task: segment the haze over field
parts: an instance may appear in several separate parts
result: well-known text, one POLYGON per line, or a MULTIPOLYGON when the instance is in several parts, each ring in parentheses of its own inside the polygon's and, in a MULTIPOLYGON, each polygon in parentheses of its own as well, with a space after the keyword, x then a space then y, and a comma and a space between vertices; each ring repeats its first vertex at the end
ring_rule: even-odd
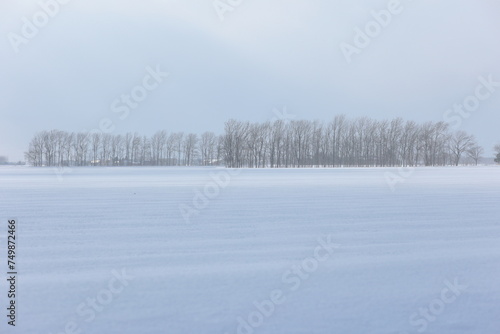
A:
MULTIPOLYGON (((500 5, 496 0, 470 1, 466 0, 418 1, 401 0, 399 6, 393 6, 391 1, 260 0, 240 2, 229 9, 216 10, 212 1, 130 1, 108 0, 69 1, 54 7, 55 0, 41 0, 53 15, 45 22, 40 1, 31 0, 19 2, 5 1, 0 2, 0 89, 0 155, 7 155, 10 161, 22 160, 30 138, 35 132, 50 129, 69 131, 98 128, 102 118, 113 122, 115 134, 136 131, 150 135, 158 130, 197 132, 211 130, 221 134, 224 122, 230 118, 261 122, 277 117, 273 109, 283 110, 299 119, 318 119, 329 121, 333 115, 344 113, 352 117, 365 116, 381 119, 399 117, 420 122, 450 120, 461 129, 474 134, 486 151, 484 156, 493 156, 492 147, 498 140, 500 91, 494 84, 489 95, 471 107, 474 112, 452 109, 474 95, 482 79, 500 83, 500 47, 494 36, 500 28, 498 17, 500 5), (112 103, 141 83, 149 68, 170 74, 122 120, 122 113, 113 112, 112 103), (368 27, 376 30, 368 40, 358 35, 368 27), (346 43, 357 49, 356 53, 345 56, 346 43), (26 27, 27 21, 38 24, 35 33, 26 27), (376 16, 382 24, 380 31, 372 26, 376 16), (384 19, 382 10, 392 9, 390 17, 384 19)), ((482 97, 489 92, 482 89, 482 97)))

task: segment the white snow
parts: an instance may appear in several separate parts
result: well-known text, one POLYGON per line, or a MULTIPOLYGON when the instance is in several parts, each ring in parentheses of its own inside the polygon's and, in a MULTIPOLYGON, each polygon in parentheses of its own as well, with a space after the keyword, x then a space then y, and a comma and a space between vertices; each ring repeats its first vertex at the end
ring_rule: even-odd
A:
POLYGON ((0 280, 0 333, 121 333, 273 333, 340 333, 344 334, 459 333, 500 334, 500 167, 489 167, 417 168, 407 174, 395 168, 323 169, 246 169, 230 174, 223 168, 48 168, 0 167, 0 277, 5 277, 7 218, 18 218, 18 315, 16 328, 6 325, 7 281, 0 280), (321 248, 328 239, 339 246, 328 252, 321 248), (134 279, 116 280, 123 272, 134 279), (192 210, 187 220, 180 208, 192 210), (391 185, 387 180, 396 175, 397 182, 391 185), (256 304, 267 306, 259 314, 256 304), (449 285, 459 285, 454 294, 449 285), (429 312, 427 319, 419 312, 429 312))

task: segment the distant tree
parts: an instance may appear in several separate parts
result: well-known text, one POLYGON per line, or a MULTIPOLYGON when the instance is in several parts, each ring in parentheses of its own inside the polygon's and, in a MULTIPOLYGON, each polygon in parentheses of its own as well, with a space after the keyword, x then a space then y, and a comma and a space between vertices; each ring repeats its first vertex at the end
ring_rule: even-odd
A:
POLYGON ((269 141, 269 163, 271 168, 282 166, 281 165, 284 153, 283 152, 283 148, 286 129, 286 124, 284 120, 278 119, 273 122, 270 126, 269 141))
POLYGON ((478 164, 478 162, 481 158, 481 156, 484 152, 484 149, 480 146, 478 144, 474 144, 468 149, 467 153, 468 157, 472 159, 477 167, 478 164))
POLYGON ((167 139, 165 144, 165 148, 166 154, 165 152, 166 160, 166 165, 170 166, 172 165, 176 165, 175 160, 175 155, 177 144, 176 146, 178 134, 176 133, 170 133, 170 134, 167 139))
POLYGON ((43 134, 43 143, 44 147, 45 159, 46 166, 51 166, 55 165, 56 146, 57 130, 53 130, 51 131, 45 131, 43 134))
POLYGON ((124 137, 121 135, 114 135, 111 141, 111 155, 113 163, 113 165, 121 165, 124 157, 125 146, 124 137))
POLYGON ((163 131, 158 131, 152 136, 151 140, 152 160, 152 164, 155 165, 161 165, 162 163, 163 158, 163 154, 165 150, 166 143, 168 138, 167 133, 165 130, 161 130, 163 131))
POLYGON ((143 136, 140 142, 140 148, 139 146, 140 154, 140 164, 143 165, 149 165, 151 162, 151 144, 149 139, 145 136, 143 136))
POLYGON ((247 142, 248 132, 250 125, 248 122, 243 122, 232 119, 229 119, 225 124, 224 150, 225 154, 225 161, 227 166, 231 168, 235 168, 244 167, 245 147, 247 142))
POLYGON ((496 153, 495 163, 496 161, 496 163, 500 163, 500 144, 498 144, 494 146, 494 149, 496 153))
POLYGON ((103 165, 107 166, 110 160, 111 148, 112 135, 109 133, 103 133, 101 139, 100 144, 100 154, 101 152, 100 165, 103 166, 103 165))
POLYGON ((184 166, 188 166, 192 165, 195 160, 196 157, 198 152, 197 149, 198 139, 197 135, 193 133, 189 133, 185 138, 183 142, 184 162, 184 166))
POLYGON ((65 133, 63 141, 64 154, 63 157, 63 165, 69 166, 71 164, 72 154, 72 146, 74 138, 74 133, 65 133))
POLYGON ((180 166, 182 165, 181 156, 182 158, 183 146, 184 133, 180 132, 178 134, 177 132, 174 138, 175 140, 174 146, 175 144, 175 151, 177 154, 177 160, 176 165, 180 166))
POLYGON ((461 157, 463 153, 468 151, 474 144, 474 137, 468 134, 464 131, 457 131, 451 136, 450 141, 450 146, 451 152, 455 165, 458 166, 461 157))
POLYGON ((123 160, 123 165, 130 165, 132 148, 133 134, 129 132, 127 133, 126 133, 123 139, 123 144, 125 152, 124 161, 123 160))
POLYGON ((217 143, 217 136, 212 132, 207 131, 202 134, 200 138, 199 145, 199 150, 201 157, 201 162, 204 166, 213 164, 217 143))
POLYGON ((75 155, 75 164, 78 166, 86 166, 88 148, 89 144, 89 134, 87 133, 77 133, 73 142, 73 146, 75 155))
POLYGON ((138 133, 134 133, 132 138, 131 155, 130 160, 132 165, 137 164, 138 164, 140 159, 141 159, 141 145, 142 141, 141 137, 138 133))
POLYGON ((101 132, 95 132, 90 135, 90 143, 92 151, 92 158, 91 165, 96 166, 97 166, 97 161, 101 139, 101 132))
POLYGON ((224 160, 225 153, 224 150, 224 143, 225 139, 224 135, 220 135, 217 137, 216 152, 216 159, 217 165, 220 165, 224 160))

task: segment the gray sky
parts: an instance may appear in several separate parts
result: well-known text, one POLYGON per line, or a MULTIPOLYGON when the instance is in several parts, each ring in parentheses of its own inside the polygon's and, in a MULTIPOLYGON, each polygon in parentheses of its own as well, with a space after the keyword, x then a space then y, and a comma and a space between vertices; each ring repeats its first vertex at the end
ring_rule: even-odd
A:
MULTIPOLYGON (((456 128, 475 134, 488 155, 492 155, 492 146, 500 140, 500 87, 480 88, 481 100, 474 98, 481 77, 500 82, 500 2, 496 0, 401 0, 398 6, 391 0, 250 0, 221 0, 218 13, 212 0, 131 1, 127 0, 60 0, 59 8, 48 6, 53 16, 45 15, 38 1, 0 1, 0 155, 8 155, 11 162, 21 159, 30 139, 36 131, 55 129, 70 131, 98 128, 100 120, 107 119, 112 123, 114 133, 133 131, 148 135, 158 130, 197 132, 208 130, 222 133, 224 121, 230 118, 254 121, 266 121, 275 117, 273 109, 283 110, 299 119, 330 120, 334 115, 343 113, 352 117, 367 116, 379 119, 398 117, 419 121, 451 120, 456 128), (123 94, 140 93, 145 77, 152 90, 125 116, 120 98, 123 94), (148 69, 170 73, 159 85, 147 78, 148 69), (471 103, 471 112, 445 111, 465 101, 471 103), (357 52, 346 58, 341 46, 354 50, 358 42, 357 52), (391 14, 379 17, 380 23, 374 24, 373 11, 391 14), (355 27, 368 32, 373 36, 356 37, 355 27), (37 32, 29 29, 31 24, 38 24, 37 32)), ((57 0, 40 0, 42 4, 57 0)))

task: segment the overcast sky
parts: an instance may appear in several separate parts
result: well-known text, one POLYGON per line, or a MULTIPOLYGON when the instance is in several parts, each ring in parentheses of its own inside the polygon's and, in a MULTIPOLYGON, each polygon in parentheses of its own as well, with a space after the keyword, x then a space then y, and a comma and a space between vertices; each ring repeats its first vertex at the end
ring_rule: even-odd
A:
POLYGON ((56 0, 22 1, 2 0, 0 6, 0 155, 7 155, 10 161, 20 160, 33 134, 37 131, 55 129, 70 131, 98 128, 104 118, 115 134, 133 131, 149 135, 158 130, 198 132, 209 130, 222 134, 224 122, 230 118, 263 122, 276 116, 274 109, 294 115, 296 119, 331 120, 335 114, 345 114, 352 117, 365 116, 381 119, 398 117, 419 121, 453 120, 455 128, 475 134, 488 155, 492 155, 492 146, 500 140, 500 85, 479 88, 481 99, 478 106, 473 105, 477 87, 482 84, 480 78, 500 82, 500 2, 496 0, 401 0, 399 6, 388 0, 241 0, 221 0, 217 11, 212 0, 166 0, 160 1, 98 0, 61 0, 60 8, 49 6, 52 16, 44 14, 39 3, 49 3, 56 0), (144 80, 148 86, 147 96, 126 114, 120 96, 141 93, 144 80), (465 100, 471 104, 472 112, 445 112, 465 100), (148 73, 157 70, 170 74, 157 82, 148 73), (379 12, 390 7, 390 18, 381 14, 376 25, 372 10, 379 12), (374 37, 356 36, 356 27, 369 32, 374 37))

